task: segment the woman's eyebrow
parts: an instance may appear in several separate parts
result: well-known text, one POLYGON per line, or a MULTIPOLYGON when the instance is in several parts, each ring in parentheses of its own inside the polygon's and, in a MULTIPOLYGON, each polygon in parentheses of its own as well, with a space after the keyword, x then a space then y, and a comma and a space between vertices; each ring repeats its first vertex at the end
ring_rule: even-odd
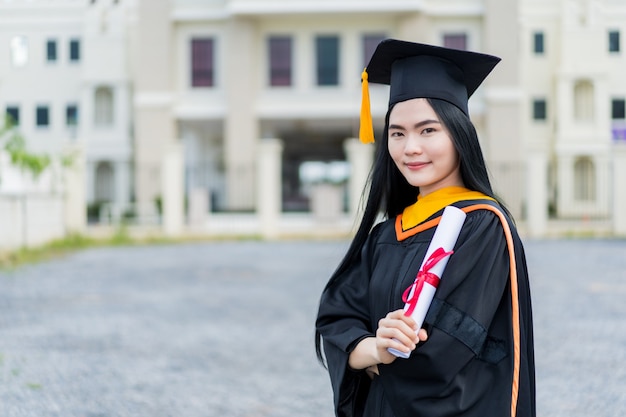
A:
MULTIPOLYGON (((426 119, 415 124, 413 127, 416 128, 422 127, 422 126, 434 123, 439 124, 441 123, 437 120, 433 119, 426 119)), ((395 124, 390 124, 388 129, 406 130, 403 126, 395 124)))

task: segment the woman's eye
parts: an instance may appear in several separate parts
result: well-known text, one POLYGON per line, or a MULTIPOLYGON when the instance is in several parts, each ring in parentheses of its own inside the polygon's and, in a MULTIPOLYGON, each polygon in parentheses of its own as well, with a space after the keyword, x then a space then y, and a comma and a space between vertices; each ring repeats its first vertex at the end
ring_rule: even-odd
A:
POLYGON ((425 128, 422 132, 422 133, 427 134, 434 133, 436 130, 434 128, 428 127, 430 128, 425 128))
POLYGON ((401 137, 402 135, 402 133, 398 131, 393 131, 390 133, 390 137, 401 137))

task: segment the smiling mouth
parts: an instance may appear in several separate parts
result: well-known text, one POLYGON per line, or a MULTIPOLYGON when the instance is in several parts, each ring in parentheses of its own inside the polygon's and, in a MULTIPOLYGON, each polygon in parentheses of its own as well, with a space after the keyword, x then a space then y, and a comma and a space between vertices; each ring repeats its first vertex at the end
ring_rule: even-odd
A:
POLYGON ((411 163, 406 163, 405 166, 410 169, 413 170, 421 169, 429 164, 429 162, 415 162, 411 163))

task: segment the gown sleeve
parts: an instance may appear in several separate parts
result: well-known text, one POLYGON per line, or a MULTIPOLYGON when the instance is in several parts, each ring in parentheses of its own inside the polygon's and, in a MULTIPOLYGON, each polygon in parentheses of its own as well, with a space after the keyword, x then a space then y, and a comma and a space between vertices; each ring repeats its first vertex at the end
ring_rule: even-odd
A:
POLYGON ((372 236, 376 232, 372 232, 362 251, 358 261, 353 263, 347 269, 336 276, 333 283, 329 283, 322 294, 316 323, 316 327, 322 337, 325 357, 332 385, 335 409, 338 417, 352 417, 362 415, 362 408, 369 389, 370 380, 364 370, 355 370, 349 367, 348 363, 349 355, 358 343, 366 337, 375 336, 370 324, 369 285, 370 265, 366 260, 371 259, 372 236))

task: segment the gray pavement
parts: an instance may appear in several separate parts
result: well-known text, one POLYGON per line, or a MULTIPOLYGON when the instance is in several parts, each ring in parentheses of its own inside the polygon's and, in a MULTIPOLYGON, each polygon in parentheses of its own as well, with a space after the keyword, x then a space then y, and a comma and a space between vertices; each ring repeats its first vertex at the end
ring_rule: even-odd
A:
MULTIPOLYGON (((347 242, 223 242, 157 246, 89 249, 57 260, 0 273, 0 417, 126 417, 214 417, 331 417, 332 412, 329 382, 324 370, 316 363, 313 348, 313 325, 319 293, 347 246, 347 242)), ((551 240, 526 242, 534 299, 537 367, 538 411, 539 417, 618 417, 626 414, 626 240, 551 240)))

